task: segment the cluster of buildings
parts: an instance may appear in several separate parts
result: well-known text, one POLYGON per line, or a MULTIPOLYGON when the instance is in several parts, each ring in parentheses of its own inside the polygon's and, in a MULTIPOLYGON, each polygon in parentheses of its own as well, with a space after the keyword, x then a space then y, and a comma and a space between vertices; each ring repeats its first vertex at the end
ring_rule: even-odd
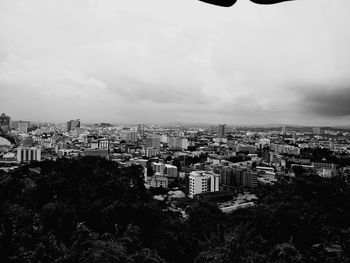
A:
POLYGON ((253 191, 261 184, 272 184, 281 176, 295 176, 295 167, 300 167, 311 170, 324 177, 333 177, 339 170, 339 164, 332 159, 318 159, 312 155, 313 151, 319 149, 328 149, 334 156, 350 157, 350 133, 346 131, 338 131, 330 129, 312 128, 295 128, 291 127, 273 128, 229 127, 225 124, 220 124, 216 126, 203 127, 146 125, 142 124, 134 125, 114 125, 109 123, 91 124, 82 124, 80 119, 72 120, 60 124, 44 123, 33 123, 26 121, 11 121, 11 117, 3 113, 0 118, 0 126, 2 133, 13 139, 12 143, 4 137, 0 137, 0 163, 3 167, 16 166, 34 161, 53 160, 60 158, 78 158, 82 156, 98 156, 117 162, 122 166, 140 165, 144 168, 145 183, 147 187, 156 187, 170 188, 177 187, 185 192, 189 198, 193 198, 210 193, 217 193, 222 196, 223 191, 253 191))

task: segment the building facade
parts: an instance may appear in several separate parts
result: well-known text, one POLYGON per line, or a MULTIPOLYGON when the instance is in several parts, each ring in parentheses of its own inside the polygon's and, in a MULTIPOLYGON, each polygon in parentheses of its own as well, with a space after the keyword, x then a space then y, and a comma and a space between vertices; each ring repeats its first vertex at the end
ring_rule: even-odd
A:
POLYGON ((76 119, 78 120, 71 120, 67 122, 67 131, 69 132, 75 129, 76 127, 80 128, 80 119, 76 119))
POLYGON ((120 137, 122 141, 123 140, 127 142, 133 142, 137 141, 138 137, 138 132, 136 131, 123 131, 120 133, 120 137))
POLYGON ((27 133, 28 131, 28 123, 19 121, 18 124, 18 131, 21 133, 27 133))
POLYGON ((32 161, 41 161, 41 148, 39 147, 18 147, 17 152, 17 162, 20 163, 28 163, 32 161))
POLYGON ((186 138, 176 137, 172 137, 171 139, 170 137, 168 144, 169 148, 174 149, 179 149, 186 150, 188 147, 188 140, 186 138))
POLYGON ((8 131, 11 130, 11 117, 6 115, 7 114, 3 113, 0 116, 0 129, 4 131, 8 131))
POLYGON ((218 127, 218 138, 226 138, 226 132, 227 128, 226 124, 219 124, 218 127))
POLYGON ((219 185, 220 175, 203 171, 195 171, 190 173, 189 180, 189 197, 192 198, 196 195, 199 194, 207 192, 214 192, 219 191, 219 185))
POLYGON ((157 149, 158 153, 160 150, 160 138, 161 140, 160 136, 155 136, 157 135, 150 137, 147 138, 146 142, 146 146, 150 148, 154 148, 157 149))

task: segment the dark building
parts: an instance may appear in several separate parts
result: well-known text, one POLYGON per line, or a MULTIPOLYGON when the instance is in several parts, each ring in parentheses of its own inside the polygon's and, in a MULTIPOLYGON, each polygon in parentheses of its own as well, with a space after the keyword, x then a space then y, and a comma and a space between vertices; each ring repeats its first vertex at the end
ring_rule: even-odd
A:
POLYGON ((230 167, 223 167, 221 171, 220 172, 220 180, 222 185, 227 186, 234 186, 233 171, 234 170, 230 167))
POLYGON ((140 135, 143 135, 144 133, 144 125, 142 124, 138 124, 138 126, 137 130, 140 135))
POLYGON ((226 138, 226 124, 219 124, 218 127, 218 138, 226 138))
POLYGON ((100 123, 99 127, 105 128, 112 127, 112 124, 110 123, 100 123))
POLYGON ((11 130, 11 120, 10 116, 8 116, 4 113, 2 113, 0 117, 0 129, 4 131, 8 131, 11 130))
POLYGON ((258 182, 257 177, 258 179, 258 173, 254 171, 245 171, 247 172, 243 172, 243 180, 242 184, 244 188, 256 188, 258 186, 258 182))
POLYGON ((67 122, 67 131, 69 132, 75 129, 76 127, 80 128, 80 119, 76 119, 78 120, 71 120, 67 122))

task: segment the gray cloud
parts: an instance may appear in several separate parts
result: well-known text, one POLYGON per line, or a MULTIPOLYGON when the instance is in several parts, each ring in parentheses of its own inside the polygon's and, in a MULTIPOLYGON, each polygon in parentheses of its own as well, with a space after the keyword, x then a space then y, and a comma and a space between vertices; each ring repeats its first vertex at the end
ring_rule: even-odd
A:
POLYGON ((302 99, 302 103, 306 106, 303 108, 319 116, 335 117, 339 117, 350 116, 350 85, 344 88, 321 89, 323 88, 315 89, 306 89, 306 93, 302 99))
POLYGON ((327 0, 296 1, 292 4, 263 7, 241 0, 234 8, 221 9, 195 1, 182 0, 170 1, 159 0, 139 1, 136 5, 133 1, 95 0, 43 0, 23 1, 1 0, 0 5, 0 109, 16 119, 43 120, 61 120, 78 117, 85 121, 137 122, 146 120, 150 121, 165 122, 173 120, 190 122, 265 123, 277 122, 300 123, 324 123, 332 118, 334 122, 344 122, 342 116, 349 115, 345 101, 349 98, 346 86, 335 86, 316 88, 308 83, 336 83, 350 75, 350 21, 348 17, 350 2, 346 0, 338 0, 331 3, 327 0), (293 84, 311 89, 290 89, 293 84))

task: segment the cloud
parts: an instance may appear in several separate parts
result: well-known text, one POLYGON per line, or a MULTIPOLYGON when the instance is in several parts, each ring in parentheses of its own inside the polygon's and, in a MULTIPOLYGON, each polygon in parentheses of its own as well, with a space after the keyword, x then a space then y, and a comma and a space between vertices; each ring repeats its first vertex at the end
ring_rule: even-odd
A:
POLYGON ((174 1, 153 0, 136 3, 131 1, 93 0, 62 1, 50 0, 18 1, 2 0, 0 4, 0 103, 2 110, 16 119, 51 120, 61 120, 79 118, 84 121, 137 122, 146 120, 152 122, 184 121, 188 122, 267 123, 275 122, 308 123, 313 116, 315 122, 329 121, 330 116, 338 122, 343 122, 342 116, 347 113, 346 105, 331 106, 332 98, 342 100, 347 94, 348 86, 325 86, 329 83, 337 83, 350 74, 350 22, 348 18, 349 1, 336 0, 331 4, 326 0, 296 1, 292 4, 263 7, 240 1, 234 8, 222 9, 195 1, 182 0, 174 1), (319 4, 314 8, 315 1, 319 4))
POLYGON ((341 117, 350 116, 350 83, 344 87, 308 89, 302 100, 302 104, 305 105, 304 109, 318 116, 337 117, 341 117))

